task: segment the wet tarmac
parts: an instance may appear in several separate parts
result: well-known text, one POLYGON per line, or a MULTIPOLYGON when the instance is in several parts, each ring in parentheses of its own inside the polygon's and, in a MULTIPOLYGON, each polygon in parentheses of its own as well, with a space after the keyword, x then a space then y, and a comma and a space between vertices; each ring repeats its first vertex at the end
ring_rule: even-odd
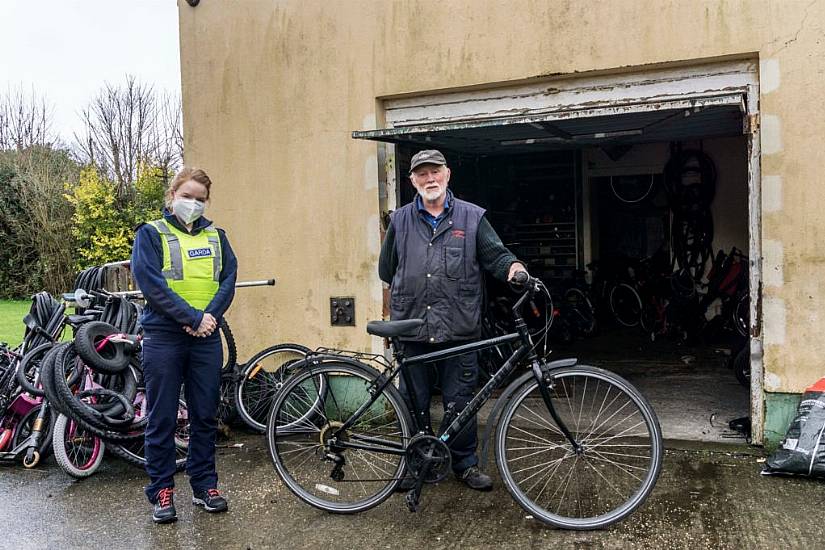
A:
POLYGON ((141 489, 146 480, 142 471, 110 458, 93 477, 79 482, 68 478, 51 460, 34 471, 17 466, 0 466, 0 549, 128 548, 197 549, 329 548, 338 549, 405 548, 625 548, 690 549, 821 548, 825 526, 825 483, 815 480, 759 476, 761 452, 744 446, 717 446, 711 450, 692 444, 669 443, 661 478, 647 503, 627 520, 604 531, 578 532, 560 531, 533 520, 514 502, 495 474, 496 488, 490 493, 475 493, 451 479, 425 489, 419 513, 408 512, 399 494, 364 514, 347 516, 330 515, 300 503, 277 479, 261 436, 243 435, 232 440, 244 442, 244 447, 219 450, 221 485, 231 504, 228 514, 211 515, 190 505, 191 493, 184 474, 177 476, 177 524, 154 525, 141 489))

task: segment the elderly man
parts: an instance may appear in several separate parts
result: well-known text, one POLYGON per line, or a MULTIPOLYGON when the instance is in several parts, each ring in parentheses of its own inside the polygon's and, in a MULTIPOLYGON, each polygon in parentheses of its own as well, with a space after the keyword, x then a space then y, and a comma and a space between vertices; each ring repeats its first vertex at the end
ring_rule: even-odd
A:
MULTIPOLYGON (((463 341, 478 339, 481 331, 483 283, 482 269, 501 280, 510 280, 516 272, 527 270, 503 244, 485 216, 485 210, 474 204, 455 198, 448 188, 451 173, 443 154, 436 150, 423 150, 412 157, 410 179, 417 192, 415 200, 394 212, 381 251, 379 262, 379 277, 391 286, 391 320, 422 318, 426 322, 417 335, 403 339, 405 353, 408 357, 454 346, 463 341)), ((434 363, 441 385, 445 410, 450 403, 455 413, 462 411, 474 394, 478 378, 478 360, 476 352, 434 363)), ((457 478, 474 490, 491 490, 491 478, 479 470, 477 454, 477 429, 475 420, 452 443, 452 466, 457 478)), ((408 400, 420 430, 431 432, 429 407, 434 379, 429 368, 417 366, 410 369, 411 387, 407 388, 402 377, 401 392, 408 400)))

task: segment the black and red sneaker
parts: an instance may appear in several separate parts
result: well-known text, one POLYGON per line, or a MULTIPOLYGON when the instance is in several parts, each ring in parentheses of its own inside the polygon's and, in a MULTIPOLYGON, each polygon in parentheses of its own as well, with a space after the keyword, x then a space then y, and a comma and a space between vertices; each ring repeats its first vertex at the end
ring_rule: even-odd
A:
POLYGON ((160 524, 173 522, 177 520, 176 511, 174 505, 174 490, 171 488, 164 488, 159 490, 156 496, 156 500, 153 511, 153 521, 160 524))
POLYGON ((193 493, 192 503, 197 506, 201 506, 208 512, 213 513, 224 512, 228 510, 228 505, 227 501, 220 493, 217 489, 209 489, 205 491, 198 491, 193 493))

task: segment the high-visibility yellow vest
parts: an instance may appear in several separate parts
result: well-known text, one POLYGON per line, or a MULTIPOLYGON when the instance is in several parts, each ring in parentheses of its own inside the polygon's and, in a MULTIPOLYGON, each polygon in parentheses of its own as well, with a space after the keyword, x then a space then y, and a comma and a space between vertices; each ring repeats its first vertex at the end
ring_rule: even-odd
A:
POLYGON ((222 263, 220 239, 217 229, 211 224, 194 236, 178 229, 163 219, 148 223, 157 230, 162 238, 163 260, 162 273, 170 288, 194 308, 204 310, 218 291, 222 263))

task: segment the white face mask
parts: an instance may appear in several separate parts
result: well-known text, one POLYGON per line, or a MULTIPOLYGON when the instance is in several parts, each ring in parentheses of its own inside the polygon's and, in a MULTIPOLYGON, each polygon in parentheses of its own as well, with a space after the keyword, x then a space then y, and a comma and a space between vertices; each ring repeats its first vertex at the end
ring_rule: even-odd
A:
POLYGON ((171 205, 173 214, 179 218, 181 222, 188 225, 200 218, 203 214, 205 209, 205 204, 194 199, 189 199, 177 198, 173 200, 171 205))

